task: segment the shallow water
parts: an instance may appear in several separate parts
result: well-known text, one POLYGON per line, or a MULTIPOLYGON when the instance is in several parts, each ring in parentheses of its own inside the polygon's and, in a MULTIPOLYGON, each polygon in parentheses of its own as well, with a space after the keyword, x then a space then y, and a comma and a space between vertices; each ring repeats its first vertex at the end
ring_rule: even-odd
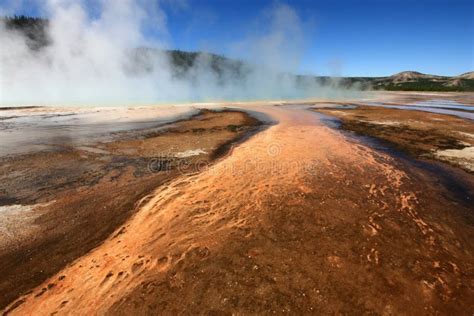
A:
MULTIPOLYGON (((433 183, 441 184, 445 189, 449 191, 453 198, 464 205, 471 206, 474 196, 469 183, 458 177, 455 168, 438 162, 429 160, 416 158, 405 152, 394 147, 393 144, 373 136, 363 135, 347 130, 341 128, 343 122, 339 118, 317 112, 314 112, 320 119, 322 123, 331 128, 336 129, 349 139, 380 152, 384 153, 396 159, 399 163, 404 165, 410 169, 417 169, 422 170, 432 176, 428 177, 433 180, 433 183)), ((335 107, 340 109, 340 106, 335 107)))
POLYGON ((416 102, 412 104, 407 104, 409 105, 422 107, 443 108, 458 109, 470 111, 474 111, 474 107, 472 106, 465 105, 461 103, 452 100, 434 99, 432 100, 422 101, 416 102))
POLYGON ((407 110, 415 110, 441 114, 452 115, 470 120, 474 120, 474 112, 474 107, 462 104, 454 101, 448 100, 431 100, 427 101, 422 101, 400 106, 396 105, 388 105, 384 103, 378 102, 368 102, 364 104, 371 106, 378 106, 387 108, 391 108, 407 110), (465 112, 467 111, 473 111, 473 112, 465 112))
POLYGON ((114 108, 92 109, 88 108, 68 109, 41 108, 33 109, 17 109, 0 111, 0 156, 22 154, 39 150, 55 150, 59 146, 80 146, 94 142, 112 140, 115 133, 141 129, 158 128, 163 125, 184 118, 188 118, 199 111, 193 107, 149 107, 147 108, 114 108))

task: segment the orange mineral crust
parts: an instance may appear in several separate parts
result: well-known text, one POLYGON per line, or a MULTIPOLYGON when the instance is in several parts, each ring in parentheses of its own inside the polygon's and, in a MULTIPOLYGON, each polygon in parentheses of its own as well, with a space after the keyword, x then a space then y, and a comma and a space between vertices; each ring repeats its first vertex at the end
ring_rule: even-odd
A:
MULTIPOLYGON (((252 105, 240 107, 263 113, 276 123, 233 147, 226 156, 198 172, 182 174, 155 189, 140 201, 134 214, 101 244, 10 304, 6 309, 14 315, 84 314, 211 313, 376 313, 380 314, 421 313, 458 313, 473 309, 473 220, 471 207, 449 197, 449 192, 421 169, 412 168, 386 153, 372 149, 365 144, 325 125, 317 114, 299 106, 252 105)), ((472 178, 467 174, 467 180, 472 186, 472 178)))

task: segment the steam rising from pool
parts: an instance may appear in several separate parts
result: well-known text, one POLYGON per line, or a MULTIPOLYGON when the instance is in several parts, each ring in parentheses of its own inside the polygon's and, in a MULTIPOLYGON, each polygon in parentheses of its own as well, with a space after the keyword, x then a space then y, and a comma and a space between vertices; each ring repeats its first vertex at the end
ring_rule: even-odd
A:
MULTIPOLYGON (((211 58, 206 53, 199 56, 193 66, 185 75, 176 76, 170 57, 161 50, 167 46, 167 18, 160 2, 124 0, 108 1, 37 0, 37 2, 50 21, 48 31, 51 44, 37 51, 29 49, 27 38, 9 29, 4 25, 0 25, 0 36, 2 44, 0 51, 0 105, 80 105, 139 104, 173 102, 260 99, 279 99, 317 97, 339 97, 356 92, 338 89, 337 85, 321 86, 310 78, 297 78, 289 73, 295 73, 305 46, 304 22, 292 7, 276 3, 262 14, 262 23, 266 26, 262 32, 256 32, 245 38, 228 44, 242 52, 246 59, 244 75, 236 76, 235 71, 227 69, 218 74, 214 71, 211 58), (99 9, 93 14, 84 8, 91 3, 99 9), (144 47, 157 48, 152 50, 136 49, 144 47), (151 28, 153 36, 145 35, 150 33, 151 28)), ((0 6, 0 13, 7 13, 8 8, 0 6)))

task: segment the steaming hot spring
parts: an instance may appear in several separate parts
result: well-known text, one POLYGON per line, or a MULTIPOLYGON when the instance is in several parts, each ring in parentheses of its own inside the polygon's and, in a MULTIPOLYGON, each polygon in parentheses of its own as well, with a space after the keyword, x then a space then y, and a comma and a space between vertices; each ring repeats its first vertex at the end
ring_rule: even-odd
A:
MULTIPOLYGON (((175 23, 167 21, 187 8, 187 1, 64 1, 32 1, 30 6, 0 2, 0 36, 3 42, 0 51, 0 305, 3 314, 19 315, 280 314, 467 314, 474 309, 473 272, 474 124, 472 92, 388 92, 373 87, 416 89, 418 83, 449 90, 458 82, 469 90, 469 74, 453 78, 409 72, 389 77, 354 78, 296 75, 307 45, 308 22, 298 9, 283 3, 273 3, 249 26, 251 33, 226 44, 228 55, 170 50, 175 23), (15 14, 16 10, 30 10, 32 17, 15 14)), ((211 21, 212 14, 197 9, 192 16, 211 21)))

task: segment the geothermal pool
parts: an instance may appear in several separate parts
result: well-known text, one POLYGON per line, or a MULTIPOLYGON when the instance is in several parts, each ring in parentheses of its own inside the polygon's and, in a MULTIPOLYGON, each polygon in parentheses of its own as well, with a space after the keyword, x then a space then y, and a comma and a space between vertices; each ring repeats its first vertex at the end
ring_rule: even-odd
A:
POLYGON ((470 120, 474 120, 474 106, 467 105, 451 100, 446 100, 439 99, 435 100, 422 101, 413 103, 408 103, 405 105, 389 105, 385 103, 381 102, 367 102, 366 105, 381 106, 381 107, 401 109, 408 110, 416 110, 442 114, 453 115, 458 117, 465 118, 470 120))
POLYGON ((153 128, 158 128, 167 123, 190 117, 199 111, 191 106, 150 106, 148 107, 115 107, 93 108, 89 107, 75 108, 63 108, 51 107, 0 109, 0 156, 19 154, 39 150, 54 150, 65 145, 74 146, 84 145, 101 141, 109 141, 113 139, 115 133, 153 128))

